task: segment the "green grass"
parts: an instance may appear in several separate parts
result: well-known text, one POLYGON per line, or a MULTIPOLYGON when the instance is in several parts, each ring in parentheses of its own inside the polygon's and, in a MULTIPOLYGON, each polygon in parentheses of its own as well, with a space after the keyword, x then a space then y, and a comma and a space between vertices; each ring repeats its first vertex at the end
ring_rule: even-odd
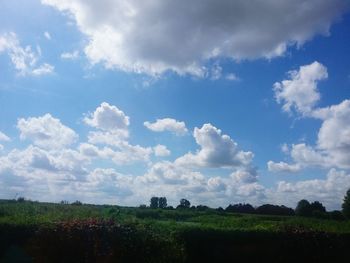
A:
POLYGON ((76 205, 33 202, 30 201, 20 202, 5 200, 0 200, 0 224, 17 225, 32 225, 36 226, 47 225, 53 225, 58 222, 74 220, 97 219, 114 220, 121 224, 132 224, 140 226, 152 227, 161 231, 171 232, 192 227, 206 229, 253 231, 261 231, 278 232, 290 228, 301 228, 313 231, 319 231, 337 233, 350 233, 350 221, 338 221, 327 219, 304 218, 293 216, 272 216, 226 213, 220 213, 214 210, 201 211, 185 210, 167 210, 143 208, 134 208, 105 205, 76 205))

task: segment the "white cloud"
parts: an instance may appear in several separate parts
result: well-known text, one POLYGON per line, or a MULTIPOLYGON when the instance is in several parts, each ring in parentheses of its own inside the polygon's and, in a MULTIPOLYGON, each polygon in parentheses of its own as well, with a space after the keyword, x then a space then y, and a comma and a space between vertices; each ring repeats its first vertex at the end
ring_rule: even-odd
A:
POLYGON ((197 143, 201 148, 195 154, 189 153, 177 159, 176 163, 180 165, 185 165, 201 167, 245 167, 250 165, 253 157, 253 152, 245 152, 238 149, 237 143, 232 140, 228 135, 222 135, 221 130, 217 128, 210 124, 204 124, 200 129, 196 127, 194 130, 194 137, 197 143))
POLYGON ((317 81, 328 77, 327 68, 318 62, 315 62, 309 65, 302 66, 298 72, 291 72, 292 80, 286 80, 281 83, 275 83, 274 88, 276 97, 279 102, 284 102, 283 109, 289 111, 293 108, 302 114, 306 117, 320 119, 322 123, 318 133, 317 141, 314 146, 308 145, 304 143, 293 145, 291 151, 285 146, 285 153, 290 154, 294 162, 294 164, 268 162, 268 166, 271 171, 283 170, 292 172, 308 166, 328 168, 350 169, 350 100, 345 100, 338 104, 322 108, 316 108, 315 105, 320 99, 320 95, 317 86, 317 81))
POLYGON ((133 194, 131 185, 132 187, 133 180, 131 177, 117 172, 113 169, 105 169, 97 168, 92 171, 87 177, 87 182, 84 186, 88 191, 101 193, 105 195, 108 193, 113 193, 113 196, 116 196, 124 198, 133 194))
POLYGON ((114 106, 107 103, 103 102, 95 111, 83 119, 85 123, 102 131, 93 131, 88 133, 88 142, 95 145, 99 144, 113 146, 113 148, 104 147, 103 150, 91 145, 88 149, 80 149, 84 151, 89 155, 95 155, 100 158, 110 159, 117 164, 128 164, 139 161, 148 162, 153 151, 152 147, 143 147, 139 145, 133 145, 128 142, 129 133, 128 129, 129 123, 129 117, 125 115, 123 111, 114 106))
POLYGON ((304 115, 309 115, 313 108, 320 98, 320 95, 317 89, 317 82, 324 79, 328 78, 327 68, 318 62, 316 61, 308 65, 301 66, 298 71, 294 70, 289 72, 290 80, 284 80, 280 82, 275 82, 274 87, 275 97, 278 103, 283 103, 283 110, 287 112, 292 112, 293 109, 298 112, 304 115))
POLYGON ((7 135, 0 131, 0 141, 4 141, 7 142, 11 140, 7 135))
POLYGON ((38 117, 31 117, 27 119, 20 118, 17 123, 17 127, 20 131, 20 137, 22 140, 27 139, 32 140, 34 144, 44 148, 53 149, 60 148, 64 147, 73 143, 77 140, 78 136, 73 130, 66 126, 61 123, 60 120, 53 117, 49 114, 45 114, 44 116, 38 117))
POLYGON ((268 166, 268 170, 272 172, 281 172, 292 173, 297 172, 301 170, 301 166, 298 164, 290 164, 283 162, 278 162, 268 161, 267 166, 268 166))
POLYGON ((51 36, 49 32, 45 31, 44 34, 45 38, 49 40, 51 40, 51 36))
POLYGON ((94 159, 99 158, 110 160, 119 165, 123 165, 130 164, 137 162, 148 162, 153 151, 151 147, 143 147, 139 145, 131 145, 126 141, 122 141, 117 145, 116 149, 108 147, 99 148, 92 144, 84 143, 80 144, 79 149, 80 153, 88 158, 94 159))
POLYGON ((345 100, 339 104, 323 109, 327 114, 322 118, 323 122, 319 131, 318 134, 317 146, 320 150, 325 151, 331 160, 331 162, 341 168, 350 168, 350 104, 350 100, 345 100))
POLYGON ((41 50, 39 46, 37 46, 37 52, 34 52, 30 46, 22 47, 15 33, 11 32, 6 34, 0 35, 0 53, 6 51, 10 58, 12 63, 19 74, 23 76, 27 75, 40 76, 38 75, 48 74, 53 72, 54 68, 53 66, 47 63, 41 64, 38 65, 38 61, 41 56, 41 50))
POLYGON ((257 182, 257 173, 255 169, 251 168, 246 168, 244 169, 239 169, 231 174, 232 179, 236 182, 246 184, 254 183, 257 182))
POLYGON ((15 149, 10 152, 7 156, 3 157, 1 161, 4 162, 11 171, 18 176, 27 178, 48 179, 80 179, 87 174, 85 166, 88 160, 74 150, 66 149, 62 149, 51 151, 39 148, 35 146, 29 145, 26 149, 22 150, 15 149))
POLYGON ((308 199, 309 201, 313 201, 317 200, 322 202, 329 209, 340 209, 340 205, 342 202, 344 196, 350 185, 350 175, 344 171, 338 171, 332 168, 328 173, 326 179, 317 179, 300 181, 292 183, 283 181, 278 182, 277 189, 270 189, 270 197, 274 200, 278 200, 286 205, 290 206, 295 207, 297 202, 302 199, 308 199))
POLYGON ((124 112, 119 109, 115 106, 109 104, 103 101, 100 106, 96 108, 95 112, 90 114, 89 116, 84 118, 84 122, 89 125, 96 128, 106 131, 112 131, 110 132, 119 131, 126 131, 129 125, 129 117, 124 114, 124 112))
POLYGON ((54 72, 54 66, 53 66, 49 64, 45 63, 39 66, 39 67, 32 70, 32 74, 36 76, 44 75, 49 74, 54 72))
POLYGON ((153 149, 155 156, 163 157, 168 156, 172 153, 170 151, 165 145, 161 145, 159 144, 154 147, 153 148, 153 149))
POLYGON ((108 145, 117 146, 117 147, 122 144, 121 143, 127 139, 128 139, 129 133, 128 135, 128 130, 116 130, 111 132, 101 131, 90 131, 88 135, 88 142, 94 144, 104 144, 108 145))
POLYGON ((155 132, 159 132, 168 131, 175 133, 177 135, 182 136, 180 135, 185 135, 188 131, 184 122, 175 120, 176 119, 168 118, 165 118, 161 119, 157 119, 156 122, 152 123, 148 122, 149 121, 144 122, 144 126, 151 130, 155 132))
POLYGON ((217 80, 221 78, 222 76, 222 67, 218 64, 214 64, 211 69, 210 78, 213 80, 217 80))
POLYGON ((149 161, 150 156, 152 153, 152 148, 148 147, 143 147, 139 145, 132 145, 127 142, 123 142, 119 147, 120 151, 117 151, 113 152, 112 159, 115 163, 120 164, 127 164, 135 162, 140 161, 146 162, 149 161))
POLYGON ((166 184, 191 184, 192 186, 196 185, 200 185, 205 182, 205 178, 200 172, 192 171, 184 167, 179 166, 174 163, 166 161, 156 163, 147 171, 145 175, 138 179, 143 181, 151 183, 162 182, 166 184))
POLYGON ((79 52, 80 51, 76 50, 72 52, 66 52, 62 53, 60 57, 63 59, 72 60, 77 59, 79 56, 79 52))
POLYGON ((233 73, 230 73, 226 75, 226 79, 232 81, 239 81, 240 79, 237 75, 233 73))
POLYGON ((155 75, 171 70, 183 75, 187 73, 198 76, 204 76, 207 71, 203 65, 210 59, 221 57, 226 57, 237 59, 271 58, 283 55, 289 46, 300 45, 318 35, 328 35, 332 22, 347 10, 348 2, 340 0, 298 0, 294 1, 282 0, 275 0, 266 2, 256 1, 249 3, 242 1, 229 1, 196 0, 188 2, 164 0, 146 1, 141 2, 136 0, 124 1, 104 0, 103 4, 93 1, 73 0, 42 0, 43 4, 51 5, 61 11, 70 13, 80 31, 88 37, 89 42, 84 51, 93 64, 102 62, 106 67, 155 75))
POLYGON ((303 143, 300 144, 292 145, 291 156, 296 163, 306 166, 324 166, 329 167, 330 165, 329 161, 327 161, 327 157, 321 152, 316 150, 312 147, 307 145, 303 143))

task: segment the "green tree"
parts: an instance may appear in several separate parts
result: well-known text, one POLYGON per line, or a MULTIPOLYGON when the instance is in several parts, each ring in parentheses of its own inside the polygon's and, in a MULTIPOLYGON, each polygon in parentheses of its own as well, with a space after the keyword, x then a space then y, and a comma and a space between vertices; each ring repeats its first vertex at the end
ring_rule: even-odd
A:
POLYGON ((348 189, 344 198, 344 200, 342 206, 342 212, 345 217, 349 219, 350 219, 350 189, 348 189))
POLYGON ((166 197, 159 197, 159 208, 166 208, 167 206, 167 201, 166 197))
POLYGON ((158 208, 159 206, 159 198, 157 197, 152 197, 150 200, 150 207, 153 208, 158 208))
POLYGON ((186 199, 182 199, 181 198, 180 203, 178 207, 179 208, 190 208, 190 201, 189 201, 186 199))
POLYGON ((296 215, 301 216, 311 216, 312 210, 311 211, 311 207, 310 203, 306 200, 304 199, 299 201, 295 210, 296 215))

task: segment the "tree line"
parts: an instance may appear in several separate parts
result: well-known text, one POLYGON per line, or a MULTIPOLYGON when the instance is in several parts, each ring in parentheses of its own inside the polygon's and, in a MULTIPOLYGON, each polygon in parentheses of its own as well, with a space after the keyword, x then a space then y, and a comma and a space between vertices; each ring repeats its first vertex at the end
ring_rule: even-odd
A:
MULTIPOLYGON (((233 213, 261 214, 270 215, 279 215, 292 216, 294 215, 306 217, 326 218, 338 220, 350 219, 350 188, 346 193, 343 202, 341 211, 336 211, 338 210, 327 212, 322 203, 318 201, 310 202, 304 199, 299 201, 295 209, 290 208, 283 205, 279 206, 280 205, 265 204, 254 208, 251 204, 247 203, 229 204, 225 209, 221 207, 214 209, 204 205, 191 206, 191 204, 189 200, 182 198, 176 208, 167 205, 167 201, 166 197, 155 197, 155 196, 150 199, 150 208, 157 209, 187 209, 199 211, 214 210, 222 213, 226 212, 233 213)), ((140 208, 146 208, 146 205, 141 205, 140 208)))

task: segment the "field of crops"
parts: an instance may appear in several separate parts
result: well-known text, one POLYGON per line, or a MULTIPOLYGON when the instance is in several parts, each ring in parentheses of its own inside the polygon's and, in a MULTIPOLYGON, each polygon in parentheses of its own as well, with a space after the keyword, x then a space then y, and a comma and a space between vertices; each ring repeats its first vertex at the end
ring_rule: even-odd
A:
POLYGON ((262 258, 277 262, 281 260, 293 262, 300 257, 310 261, 337 260, 341 261, 345 256, 350 243, 350 222, 289 216, 253 215, 222 212, 212 209, 204 211, 195 211, 188 209, 169 210, 165 209, 133 208, 105 205, 81 205, 44 203, 25 201, 21 202, 5 200, 0 202, 0 262, 10 262, 19 257, 24 262, 116 262, 181 262, 231 262, 241 259, 258 260, 262 258))

